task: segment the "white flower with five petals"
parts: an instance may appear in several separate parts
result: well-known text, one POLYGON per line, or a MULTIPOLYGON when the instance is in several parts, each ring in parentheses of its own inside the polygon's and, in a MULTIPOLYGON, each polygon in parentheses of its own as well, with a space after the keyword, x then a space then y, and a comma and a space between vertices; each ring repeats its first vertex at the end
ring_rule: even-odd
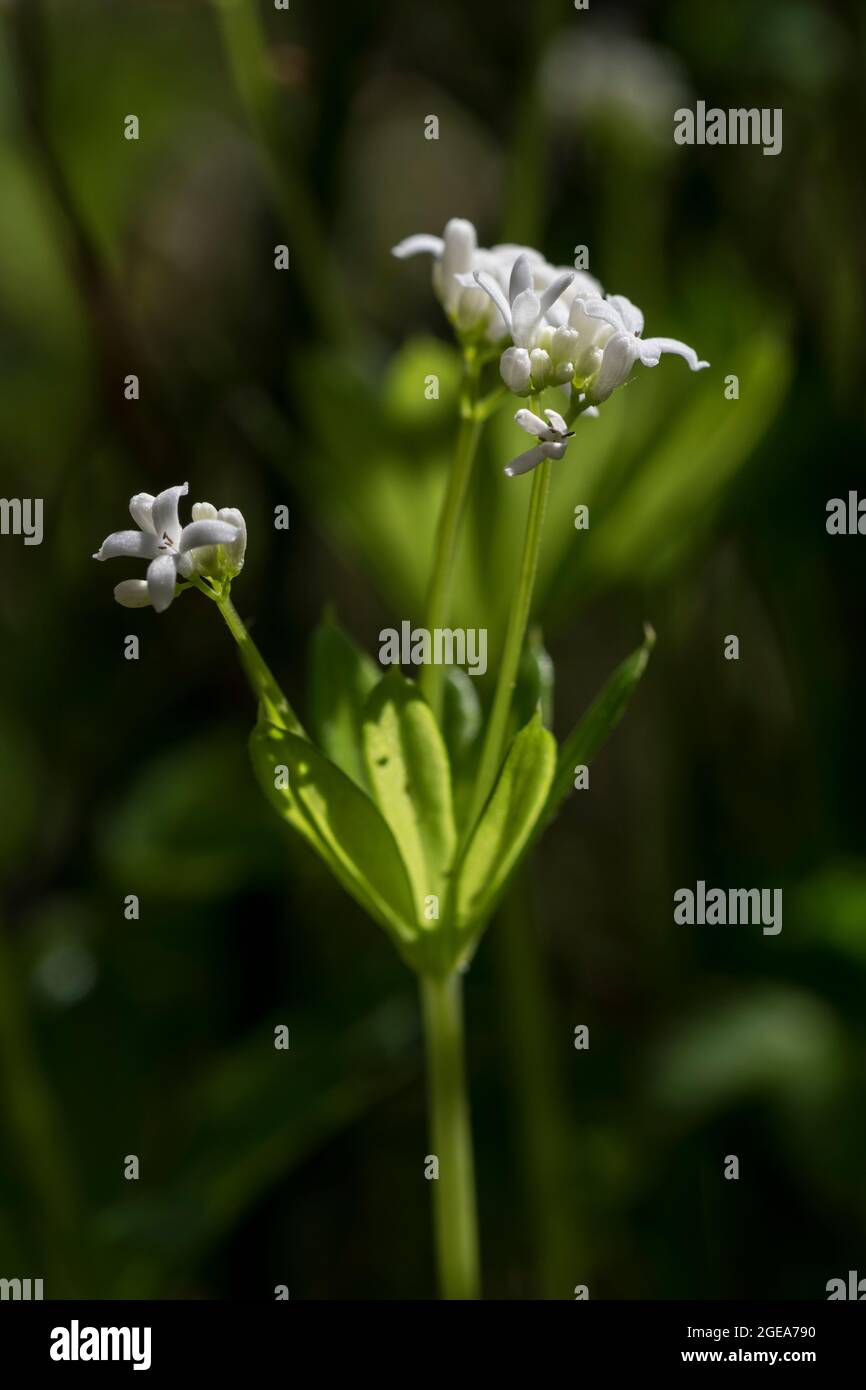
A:
POLYGON ((123 557, 143 559, 149 561, 145 580, 124 580, 114 588, 115 599, 123 606, 133 608, 151 605, 158 613, 166 610, 172 601, 178 579, 187 578, 197 571, 196 559, 203 549, 218 546, 234 547, 245 540, 245 528, 209 514, 181 527, 178 512, 178 499, 188 493, 187 483, 164 490, 156 496, 144 493, 134 495, 128 508, 139 529, 116 532, 109 535, 93 558, 100 560, 123 557))

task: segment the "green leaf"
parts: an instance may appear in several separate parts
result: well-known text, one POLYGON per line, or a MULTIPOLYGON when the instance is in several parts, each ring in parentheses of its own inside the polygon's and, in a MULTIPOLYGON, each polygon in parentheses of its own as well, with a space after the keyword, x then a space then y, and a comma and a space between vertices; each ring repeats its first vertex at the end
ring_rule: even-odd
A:
POLYGON ((446 669, 443 685, 443 707, 442 730, 450 762, 455 821, 460 835, 463 830, 471 807, 473 779, 479 753, 479 737, 482 727, 481 703, 477 691, 477 681, 459 667, 450 667, 446 669))
POLYGON ((453 812, 450 770, 446 748, 432 712, 415 685, 395 669, 384 678, 369 698, 363 729, 365 755, 372 793, 399 847, 414 892, 418 922, 423 922, 424 899, 430 895, 443 896, 457 847, 453 812))
POLYGON ((370 915, 390 932, 401 948, 410 946, 417 936, 411 890, 400 854, 392 834, 373 802, 338 768, 327 760, 310 742, 260 719, 251 736, 250 748, 255 772, 265 795, 280 816, 302 834, 326 862, 339 881, 370 915), (288 788, 276 786, 276 769, 288 768, 288 788))
POLYGON ((538 626, 533 626, 528 635, 522 652, 514 698, 514 705, 518 726, 524 725, 538 708, 546 728, 551 728, 553 721, 553 703, 555 676, 554 663, 544 644, 542 632, 538 626))
POLYGON ((362 717, 368 696, 381 678, 381 671, 374 662, 333 618, 327 616, 318 626, 312 638, 310 664, 310 715, 314 739, 331 760, 362 789, 368 788, 362 743, 362 717))
POLYGON ((477 682, 459 667, 450 667, 446 669, 443 685, 443 734, 451 763, 452 771, 463 763, 475 745, 482 726, 481 704, 477 692, 477 682))
POLYGON ((531 720, 514 738, 496 784, 470 840, 458 874, 456 897, 456 916, 458 931, 478 934, 489 916, 528 843, 546 803, 556 764, 556 743, 536 712, 531 720))
POLYGON ((645 670, 656 639, 652 628, 646 624, 644 640, 640 647, 630 654, 613 673, 589 709, 561 746, 554 780, 544 818, 544 824, 553 816, 573 785, 574 767, 580 765, 588 765, 621 720, 637 685, 645 670))

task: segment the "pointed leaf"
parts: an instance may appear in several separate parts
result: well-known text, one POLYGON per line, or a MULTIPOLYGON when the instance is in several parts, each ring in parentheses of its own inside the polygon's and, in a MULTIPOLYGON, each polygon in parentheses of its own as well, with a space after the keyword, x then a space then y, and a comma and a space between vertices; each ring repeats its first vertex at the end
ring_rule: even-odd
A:
POLYGON ((418 922, 423 922, 424 899, 430 895, 443 896, 452 867, 456 846, 449 763, 446 748, 432 712, 415 685, 395 669, 384 678, 368 700, 363 730, 367 772, 375 799, 398 844, 414 892, 418 922))
POLYGON ((458 874, 456 897, 456 914, 458 930, 476 935, 485 923, 528 843, 548 796, 556 765, 556 743, 536 712, 531 720, 514 738, 496 784, 470 840, 458 874))
POLYGON ((312 639, 310 667, 310 715, 314 739, 327 756, 360 787, 366 790, 368 786, 362 746, 362 715, 368 696, 381 679, 381 670, 334 619, 326 617, 317 628, 312 639))
POLYGON ((359 903, 396 938, 401 947, 410 946, 417 936, 411 890, 395 839, 374 803, 338 768, 327 760, 310 742, 260 719, 251 737, 251 756, 260 785, 277 813, 303 835, 327 863, 338 879, 359 903), (287 767, 290 785, 286 788, 276 786, 276 768, 287 767))
POLYGON ((539 709, 545 726, 551 728, 553 721, 553 705, 555 676, 554 663, 544 644, 542 630, 537 626, 533 626, 527 635, 521 658, 514 698, 514 707, 519 728, 529 721, 535 711, 539 709))
POLYGON ((550 793, 543 823, 552 818, 573 785, 574 768, 579 765, 588 765, 621 720, 637 685, 645 670, 656 639, 652 628, 646 624, 644 640, 640 647, 630 654, 613 673, 589 709, 560 748, 555 778, 550 793))

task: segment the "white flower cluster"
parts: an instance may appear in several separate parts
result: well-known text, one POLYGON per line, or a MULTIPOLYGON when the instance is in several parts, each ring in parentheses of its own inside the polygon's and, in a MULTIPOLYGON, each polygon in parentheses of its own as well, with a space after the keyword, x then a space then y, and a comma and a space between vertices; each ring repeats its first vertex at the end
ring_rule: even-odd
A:
POLYGON ((231 508, 216 509, 211 503, 197 503, 192 506, 193 521, 181 527, 178 508, 179 499, 188 493, 187 483, 166 489, 156 496, 140 492, 129 501, 130 514, 139 529, 116 532, 109 535, 93 558, 101 561, 113 558, 135 558, 149 561, 145 579, 126 579, 115 586, 114 595, 118 603, 129 608, 151 606, 159 613, 172 603, 178 581, 202 575, 221 584, 237 575, 243 567, 247 536, 244 518, 239 510, 231 508))
POLYGON ((433 286, 458 334, 502 346, 500 373, 507 388, 520 397, 537 394, 549 386, 570 386, 590 403, 600 403, 628 379, 635 362, 654 367, 665 352, 680 355, 694 372, 708 366, 691 347, 673 338, 642 338, 644 320, 641 311, 624 296, 604 294, 598 282, 585 272, 550 265, 538 251, 512 244, 480 249, 474 226, 466 220, 451 219, 441 238, 424 234, 409 237, 392 250, 401 259, 424 252, 434 256, 433 286))

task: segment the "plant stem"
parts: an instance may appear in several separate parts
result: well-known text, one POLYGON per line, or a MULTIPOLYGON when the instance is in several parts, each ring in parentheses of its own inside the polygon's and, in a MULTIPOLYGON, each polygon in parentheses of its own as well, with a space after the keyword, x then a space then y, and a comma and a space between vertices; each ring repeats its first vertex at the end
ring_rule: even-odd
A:
POLYGON ((471 1300, 479 1297, 479 1256, 472 1144, 464 1057, 462 977, 455 973, 443 978, 423 976, 420 983, 428 1061, 428 1093, 432 1145, 440 1167, 434 1193, 436 1247, 441 1297, 448 1300, 471 1300))
POLYGON ((510 613, 493 705, 486 731, 474 792, 472 807, 467 823, 467 834, 471 833, 496 780, 504 750, 513 693, 529 616, 537 568, 544 517, 550 485, 551 460, 546 459, 535 468, 521 566, 517 589, 510 613))
POLYGON ((217 597, 201 584, 194 584, 215 601, 228 627, 238 646, 240 658, 253 692, 261 700, 270 721, 292 732, 304 736, 304 730, 281 688, 251 638, 245 625, 229 597, 217 597))
MULTIPOLYGON (((460 401, 460 425, 454 462, 437 529, 433 569, 426 603, 425 626, 431 634, 447 624, 457 546, 475 458, 483 424, 477 409, 477 393, 480 365, 474 351, 469 349, 465 359, 464 378, 460 401)), ((443 668, 430 663, 422 669, 420 687, 437 720, 441 721, 443 668)))

